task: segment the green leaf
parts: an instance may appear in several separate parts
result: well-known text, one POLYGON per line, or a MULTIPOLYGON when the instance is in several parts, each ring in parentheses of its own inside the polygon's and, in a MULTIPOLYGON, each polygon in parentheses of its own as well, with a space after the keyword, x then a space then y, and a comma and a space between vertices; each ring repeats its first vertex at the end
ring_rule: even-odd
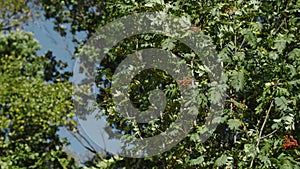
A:
POLYGON ((190 136, 191 141, 198 142, 200 141, 200 137, 198 133, 195 133, 191 134, 191 138, 190 136))
POLYGON ((280 52, 281 54, 286 47, 286 44, 291 42, 294 36, 295 35, 289 34, 290 35, 284 34, 286 35, 279 34, 276 40, 275 39, 275 43, 274 48, 278 50, 279 54, 280 52))
POLYGON ((298 48, 293 49, 291 52, 288 53, 288 58, 294 60, 299 58, 300 56, 300 49, 298 48))
POLYGON ((274 49, 277 49, 279 53, 282 53, 283 49, 285 49, 286 45, 286 41, 281 39, 282 40, 277 40, 274 47, 276 48, 274 49))
POLYGON ((229 119, 228 122, 229 127, 231 130, 235 130, 239 128, 241 125, 241 124, 240 120, 236 119, 229 119))
POLYGON ((288 108, 288 101, 285 97, 281 96, 282 97, 276 97, 275 99, 275 103, 277 107, 281 110, 287 110, 288 108))
POLYGON ((244 34, 245 39, 251 46, 255 47, 257 44, 257 39, 250 29, 246 29, 242 30, 242 32, 243 36, 244 34))
POLYGON ((223 155, 217 159, 215 163, 218 167, 222 166, 222 165, 226 164, 227 160, 227 156, 225 155, 223 155))
POLYGON ((174 39, 169 38, 165 40, 164 40, 162 44, 162 49, 166 50, 170 50, 174 49, 176 40, 174 39))
POLYGON ((230 78, 232 87, 237 91, 239 91, 243 89, 244 85, 244 73, 241 69, 241 71, 234 71, 236 70, 232 71, 230 76, 232 77, 230 78))
POLYGON ((198 165, 202 163, 203 161, 204 163, 204 156, 199 156, 198 158, 194 159, 193 159, 189 162, 193 165, 198 165))
POLYGON ((268 168, 269 167, 271 166, 271 162, 269 158, 267 156, 263 155, 259 155, 258 157, 261 161, 262 162, 264 163, 264 167, 268 168))
POLYGON ((245 53, 243 52, 238 52, 234 55, 233 59, 239 61, 241 61, 245 59, 245 53))
POLYGON ((276 52, 272 51, 269 53, 269 57, 274 60, 278 59, 279 56, 276 52))

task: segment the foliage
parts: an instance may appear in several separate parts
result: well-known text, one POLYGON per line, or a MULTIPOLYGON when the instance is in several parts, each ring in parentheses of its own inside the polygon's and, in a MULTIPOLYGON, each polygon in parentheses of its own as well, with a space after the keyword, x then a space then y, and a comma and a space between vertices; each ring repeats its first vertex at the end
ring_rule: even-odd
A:
POLYGON ((39 49, 38 42, 32 38, 32 34, 18 31, 4 35, 0 34, 0 82, 1 86, 0 91, 0 129, 0 168, 71 168, 75 166, 75 162, 62 147, 68 144, 67 140, 63 140, 58 136, 57 132, 61 126, 72 126, 72 120, 69 118, 73 116, 73 104, 71 100, 71 83, 57 79, 57 83, 52 82, 48 83, 44 81, 45 75, 45 66, 51 62, 44 56, 37 56, 35 52, 39 49))
MULTIPOLYGON (((86 1, 64 0, 56 0, 54 1, 42 1, 42 8, 45 12, 45 17, 56 19, 56 29, 64 36, 67 31, 64 24, 71 23, 71 33, 85 31, 90 35, 100 27, 113 20, 132 13, 151 11, 163 11, 181 17, 189 18, 190 29, 210 36, 215 47, 224 64, 224 70, 228 79, 227 84, 228 86, 226 104, 221 123, 210 139, 204 143, 200 143, 199 136, 203 131, 202 124, 206 106, 208 102, 209 86, 205 84, 206 74, 201 72, 201 64, 191 66, 195 73, 199 84, 199 89, 203 89, 201 114, 192 132, 174 148, 167 152, 150 158, 141 159, 117 158, 110 156, 105 160, 100 159, 94 164, 94 168, 108 167, 115 168, 123 167, 128 168, 265 168, 300 168, 299 148, 285 149, 286 135, 293 136, 294 140, 299 140, 300 134, 296 132, 299 127, 299 95, 300 59, 299 55, 300 35, 300 0, 273 0, 267 1, 249 0, 225 1, 221 0, 201 1, 190 0, 164 1, 160 0, 142 1, 129 0, 113 1, 104 1, 94 0, 86 1)), ((106 74, 106 79, 98 78, 100 88, 99 103, 109 118, 110 124, 116 126, 118 132, 134 136, 141 134, 145 137, 157 134, 175 119, 174 115, 177 102, 175 100, 178 89, 172 78, 157 70, 142 74, 136 77, 131 84, 133 96, 132 101, 142 109, 149 106, 147 99, 149 92, 163 82, 161 88, 171 100, 166 110, 166 116, 159 125, 150 125, 143 127, 117 115, 112 101, 110 88, 112 72, 124 58, 128 54, 135 50, 142 49, 150 46, 170 50, 190 63, 191 59, 187 58, 193 53, 183 45, 163 35, 151 34, 137 36, 126 39, 112 50, 110 56, 102 63, 105 67, 99 73, 99 78, 106 74), (151 76, 151 81, 147 80, 151 76)))
POLYGON ((36 8, 40 5, 35 1, 12 0, 11 0, 0 1, 0 30, 5 31, 10 31, 15 30, 19 27, 22 27, 23 24, 27 24, 28 22, 36 17, 39 17, 40 15, 36 8))
MULTIPOLYGON (((155 168, 161 167, 168 168, 182 167, 187 168, 224 168, 294 168, 299 167, 299 153, 297 149, 286 150, 281 146, 287 133, 298 139, 300 135, 296 131, 299 126, 299 88, 300 64, 299 55, 300 1, 295 0, 289 1, 285 0, 257 1, 253 0, 245 1, 158 1, 125 1, 89 1, 83 4, 72 1, 66 1, 55 8, 51 8, 51 1, 45 4, 46 16, 55 17, 59 24, 70 21, 74 32, 84 30, 91 34, 100 26, 112 20, 135 12, 156 11, 164 11, 178 16, 190 18, 191 27, 210 36, 216 48, 224 63, 224 69, 228 78, 228 88, 226 107, 223 113, 222 123, 212 137, 204 143, 200 143, 198 139, 202 129, 198 123, 193 132, 184 140, 173 149, 163 154, 150 158, 140 160, 124 158, 120 161, 115 161, 118 165, 128 168, 136 167, 155 168), (61 9, 52 13, 52 9, 61 9), (65 18, 62 22, 60 18, 65 18)), ((110 98, 110 82, 113 71, 123 58, 132 50, 138 50, 132 46, 142 47, 140 43, 145 42, 147 47, 151 43, 163 49, 168 49, 167 43, 162 43, 169 38, 158 35, 150 35, 150 41, 145 41, 143 35, 127 39, 116 48, 122 53, 113 53, 117 58, 108 58, 106 66, 99 76, 105 74, 108 80, 102 82, 101 94, 99 98, 100 104, 111 119, 110 124, 117 124, 119 130, 129 134, 134 125, 126 128, 126 119, 118 118, 113 108, 113 104, 110 98), (134 43, 134 39, 139 39, 139 44, 134 43)), ((136 79, 139 83, 132 83, 132 90, 137 91, 136 100, 147 97, 147 92, 159 83, 159 78, 164 77, 165 85, 163 89, 166 93, 174 91, 176 87, 170 88, 172 82, 158 71, 155 76, 151 76, 152 86, 143 83, 148 77, 143 74, 136 79), (140 83, 147 87, 144 91, 140 89, 140 83)), ((157 134, 157 129, 139 129, 146 135, 157 134)), ((183 50, 182 44, 176 44, 171 52, 183 50)), ((169 123, 172 119, 172 111, 170 108, 166 110, 171 116, 163 121, 169 123)), ((147 107, 146 101, 138 103, 147 107)), ((200 68, 196 66, 192 67, 195 72, 200 68)))

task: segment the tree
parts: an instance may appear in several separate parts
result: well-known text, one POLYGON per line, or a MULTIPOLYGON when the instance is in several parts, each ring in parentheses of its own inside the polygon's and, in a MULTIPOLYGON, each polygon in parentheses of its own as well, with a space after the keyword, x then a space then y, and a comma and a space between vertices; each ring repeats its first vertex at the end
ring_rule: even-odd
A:
MULTIPOLYGON (((72 23, 72 33, 79 31, 86 31, 90 36, 101 26, 117 18, 133 13, 151 11, 164 11, 180 17, 184 16, 189 18, 191 29, 202 32, 210 37, 224 63, 224 70, 228 78, 227 84, 228 88, 226 103, 221 122, 216 131, 209 140, 204 143, 199 142, 199 135, 203 130, 200 117, 193 131, 173 149, 160 155, 144 159, 137 159, 123 158, 98 161, 95 166, 105 163, 112 166, 129 168, 142 166, 152 168, 162 167, 167 168, 221 168, 294 168, 299 167, 299 153, 296 141, 300 136, 296 131, 299 126, 299 79, 300 73, 299 50, 299 19, 300 15, 299 10, 300 4, 299 0, 243 1, 172 1, 86 1, 81 3, 67 0, 60 3, 46 1, 42 5, 47 17, 52 17, 56 19, 58 25, 65 23, 72 23)), ((125 57, 125 55, 138 48, 142 48, 140 43, 152 44, 156 47, 167 48, 165 41, 169 38, 154 34, 149 37, 139 36, 126 39, 112 50, 112 54, 115 58, 110 57, 102 64, 106 66, 99 73, 99 77, 106 75, 107 79, 98 78, 102 86, 100 90, 99 102, 109 119, 110 124, 116 126, 119 131, 131 135, 136 136, 138 132, 142 133, 146 136, 158 134, 159 129, 151 130, 152 125, 141 129, 141 125, 132 123, 128 126, 128 120, 117 116, 111 98, 110 81, 114 70, 125 57), (132 135, 131 131, 136 128, 140 129, 132 135)), ((148 107, 147 92, 157 85, 162 77, 166 82, 162 88, 167 94, 168 88, 173 82, 160 71, 154 70, 151 77, 153 86, 144 84, 145 90, 137 83, 132 83, 131 88, 137 94, 131 99, 141 108, 148 107)), ((178 55, 180 50, 189 53, 181 43, 174 43, 170 50, 178 55)), ((159 125, 169 124, 172 120, 173 114, 171 109, 165 110, 170 116, 159 125)), ((135 81, 146 83, 148 76, 144 74, 136 77, 135 81)), ((192 69, 196 72, 200 68, 195 65, 192 69)), ((199 85, 204 80, 198 76, 199 85)), ((169 88, 176 94, 177 88, 169 88)))
POLYGON ((1 85, 0 92, 0 129, 0 164, 1 168, 71 168, 76 166, 74 160, 62 147, 68 144, 67 140, 63 140, 58 136, 57 132, 61 126, 72 126, 73 104, 70 98, 72 90, 71 84, 65 80, 57 78, 57 82, 46 82, 44 79, 45 66, 51 63, 45 56, 37 56, 35 52, 39 49, 38 42, 32 38, 32 34, 20 31, 16 31, 5 35, 0 34, 0 81, 1 85))
POLYGON ((1 15, 0 24, 1 31, 11 31, 23 26, 23 25, 28 23, 28 22, 36 17, 39 17, 40 15, 38 11, 38 6, 39 6, 36 1, 31 1, 11 0, 7 0, 5 1, 1 1, 0 4, 0 11, 1 15))

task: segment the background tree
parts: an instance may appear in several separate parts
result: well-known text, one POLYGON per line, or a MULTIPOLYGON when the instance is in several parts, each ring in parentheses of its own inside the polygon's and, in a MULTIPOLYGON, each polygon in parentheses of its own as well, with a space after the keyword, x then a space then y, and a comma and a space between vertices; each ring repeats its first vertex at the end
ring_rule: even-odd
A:
POLYGON ((70 83, 66 81, 62 81, 54 83, 52 82, 48 83, 44 81, 44 76, 45 66, 51 62, 44 56, 37 56, 36 52, 39 48, 38 43, 32 38, 32 34, 18 31, 6 35, 0 34, 0 45, 0 79, 1 86, 0 91, 0 126, 1 130, 0 135, 0 168, 71 168, 75 166, 75 161, 64 151, 63 146, 68 144, 67 140, 63 140, 58 136, 57 132, 60 126, 72 126, 73 120, 69 118, 73 115, 73 105, 70 99, 72 88, 70 83))
POLYGON ((36 53, 40 48, 32 33, 20 32, 27 24, 35 24, 36 19, 39 19, 41 11, 39 2, 35 1, 1 1, 0 4, 0 40, 1 76, 1 89, 0 114, 2 121, 0 123, 1 129, 0 168, 75 168, 79 162, 75 162, 69 153, 65 151, 64 147, 70 145, 66 139, 62 139, 58 132, 60 129, 65 128, 72 130, 71 134, 81 142, 81 135, 76 135, 75 123, 73 119, 73 102, 71 98, 72 87, 68 81, 69 77, 73 73, 64 71, 68 64, 56 59, 51 50, 41 56, 37 56, 36 53), (24 82, 24 86, 20 85, 24 82))
POLYGON ((32 20, 35 18, 40 16, 38 3, 36 1, 32 1, 12 0, 4 0, 0 2, 0 27, 2 31, 6 31, 6 32, 14 30, 23 26, 25 25, 23 24, 28 24, 30 20, 32 20))

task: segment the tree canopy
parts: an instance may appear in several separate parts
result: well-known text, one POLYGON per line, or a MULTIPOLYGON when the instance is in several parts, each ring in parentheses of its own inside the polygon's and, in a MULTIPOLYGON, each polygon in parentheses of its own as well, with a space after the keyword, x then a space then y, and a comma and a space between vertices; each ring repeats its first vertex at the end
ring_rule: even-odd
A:
MULTIPOLYGON (((163 71, 157 69, 141 72, 130 81, 130 99, 137 109, 144 110, 149 107, 148 97, 151 90, 161 89, 168 98, 168 102, 162 118, 153 120, 148 124, 140 124, 120 116, 115 109, 111 87, 114 73, 118 66, 131 52, 148 48, 158 48, 169 51, 183 59, 192 70, 195 77, 197 88, 201 94, 201 100, 198 117, 192 131, 183 140, 170 150, 156 156, 144 158, 134 158, 122 157, 111 154, 101 158, 96 151, 94 158, 84 164, 89 168, 300 168, 300 154, 297 140, 300 140, 299 121, 300 50, 300 0, 277 0, 263 1, 251 0, 225 1, 221 0, 201 1, 190 0, 164 1, 160 0, 142 1, 129 0, 113 1, 91 1, 57 0, 53 1, 42 1, 40 8, 46 18, 53 18, 56 24, 55 28, 63 36, 69 33, 75 34, 84 30, 90 38, 101 27, 117 19, 130 14, 159 11, 174 15, 179 18, 186 18, 188 25, 187 32, 199 33, 209 37, 223 63, 226 82, 226 102, 217 128, 208 140, 202 143, 199 136, 206 130, 203 126, 204 117, 208 116, 208 105, 218 97, 212 98, 211 86, 202 62, 194 57, 195 53, 185 45, 168 36, 154 33, 129 37, 115 45, 108 53, 106 59, 101 62, 97 74, 96 81, 99 91, 97 97, 98 105, 105 114, 109 125, 114 127, 115 131, 129 137, 150 137, 164 131, 177 117, 179 89, 180 85, 190 85, 189 78, 177 82, 163 71), (71 30, 66 29, 66 25, 71 25, 71 30)), ((70 167, 76 165, 61 148, 64 143, 56 134, 58 127, 69 124, 73 109, 69 81, 57 79, 54 83, 45 83, 45 71, 50 69, 42 65, 47 64, 47 58, 34 56, 38 46, 27 33, 16 32, 0 37, 1 85, 0 94, 1 136, 1 162, 5 165, 23 167, 31 166, 70 167)), ((74 55, 79 56, 84 48, 79 47, 74 55)), ((160 21, 160 17, 153 21, 160 21)))
POLYGON ((44 56, 37 56, 35 52, 39 49, 38 42, 32 38, 32 34, 20 31, 16 31, 5 35, 0 35, 0 54, 1 58, 0 79, 1 85, 0 94, 1 135, 0 140, 1 144, 0 148, 1 152, 0 160, 1 168, 39 168, 42 166, 46 168, 69 168, 75 164, 75 161, 65 152, 63 148, 68 142, 60 138, 57 133, 58 127, 70 125, 71 119, 73 113, 73 105, 70 99, 71 93, 71 84, 67 82, 48 83, 44 80, 45 76, 45 66, 51 62, 44 56))

